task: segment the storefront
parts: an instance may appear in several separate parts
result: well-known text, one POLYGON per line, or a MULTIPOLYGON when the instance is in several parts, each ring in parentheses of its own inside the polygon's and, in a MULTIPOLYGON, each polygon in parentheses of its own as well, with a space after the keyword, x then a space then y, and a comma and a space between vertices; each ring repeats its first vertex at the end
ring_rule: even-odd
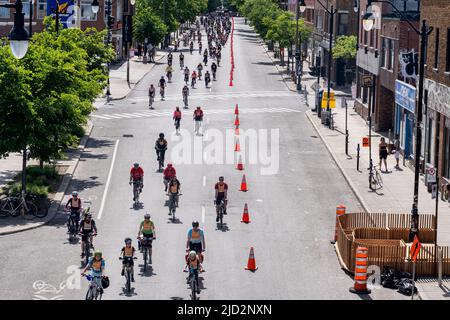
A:
POLYGON ((405 158, 408 159, 413 154, 414 150, 413 134, 414 130, 414 118, 416 99, 416 88, 402 81, 396 80, 395 101, 395 134, 399 134, 400 146, 404 153, 405 158))

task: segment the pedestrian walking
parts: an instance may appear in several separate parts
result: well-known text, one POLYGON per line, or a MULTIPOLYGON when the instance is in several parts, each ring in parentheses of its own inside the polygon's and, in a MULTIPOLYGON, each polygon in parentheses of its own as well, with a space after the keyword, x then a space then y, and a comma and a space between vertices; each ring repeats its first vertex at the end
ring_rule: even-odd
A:
POLYGON ((140 58, 142 54, 142 45, 140 44, 138 44, 137 47, 138 58, 140 58))
POLYGON ((400 169, 399 165, 400 151, 400 143, 399 136, 400 135, 396 134, 394 140, 394 152, 396 161, 396 165, 395 167, 396 169, 400 169))
POLYGON ((387 165, 388 149, 387 151, 388 146, 386 142, 384 137, 383 136, 380 140, 379 147, 379 157, 380 161, 379 164, 380 170, 381 172, 381 168, 382 162, 384 162, 386 171, 385 170, 386 174, 388 172, 387 165))

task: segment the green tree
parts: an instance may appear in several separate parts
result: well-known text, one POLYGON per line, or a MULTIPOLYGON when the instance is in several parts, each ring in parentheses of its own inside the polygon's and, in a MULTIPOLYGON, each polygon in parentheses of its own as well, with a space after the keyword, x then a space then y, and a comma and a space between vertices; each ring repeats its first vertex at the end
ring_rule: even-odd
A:
POLYGON ((246 0, 241 7, 241 13, 245 16, 249 18, 251 23, 255 28, 258 33, 264 38, 266 37, 266 34, 273 20, 274 20, 281 14, 282 10, 278 6, 273 0, 246 0))
POLYGON ((167 27, 161 19, 160 17, 155 14, 149 6, 146 6, 140 2, 137 2, 136 13, 133 19, 133 31, 135 39, 139 42, 144 42, 145 38, 148 38, 149 43, 153 45, 157 45, 162 41, 164 37, 167 32, 167 27))
POLYGON ((333 47, 333 58, 337 59, 341 59, 350 60, 356 58, 357 53, 356 46, 357 39, 356 36, 350 35, 352 36, 340 36, 336 39, 336 43, 333 47))

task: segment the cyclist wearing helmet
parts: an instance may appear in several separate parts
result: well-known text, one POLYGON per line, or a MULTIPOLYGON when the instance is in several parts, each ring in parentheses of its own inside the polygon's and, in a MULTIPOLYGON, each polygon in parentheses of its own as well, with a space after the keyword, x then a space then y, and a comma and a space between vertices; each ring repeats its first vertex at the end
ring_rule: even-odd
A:
POLYGON ((143 186, 143 179, 144 173, 143 169, 139 166, 139 162, 138 164, 137 162, 133 164, 133 166, 130 171, 130 178, 129 182, 130 186, 132 183, 140 183, 140 192, 142 192, 143 186))
POLYGON ((84 245, 86 241, 88 236, 90 236, 90 241, 92 249, 93 247, 93 236, 98 234, 97 233, 97 228, 95 222, 92 218, 92 214, 88 213, 87 213, 82 221, 81 221, 79 229, 79 233, 83 234, 82 235, 82 236, 81 251, 82 249, 81 257, 84 257, 84 245))
POLYGON ((219 180, 220 181, 215 184, 215 199, 214 203, 216 206, 216 214, 217 212, 216 222, 220 221, 219 220, 219 217, 218 212, 219 208, 218 206, 223 199, 224 201, 224 210, 223 214, 226 215, 227 200, 227 196, 228 186, 224 181, 224 177, 222 175, 220 178, 219 176, 219 180))
POLYGON ((97 249, 94 253, 94 257, 90 258, 88 263, 82 272, 82 276, 85 276, 88 269, 90 269, 93 280, 97 285, 100 289, 100 294, 104 294, 103 293, 102 279, 105 267, 105 261, 102 257, 102 252, 98 250, 97 249))
POLYGON ((167 149, 167 142, 165 138, 164 137, 164 133, 160 133, 158 138, 155 143, 155 147, 157 157, 157 161, 160 161, 160 157, 162 160, 162 164, 164 167, 164 160, 165 152, 167 149))
POLYGON ((168 184, 169 181, 175 176, 176 176, 176 171, 174 167, 173 167, 171 163, 168 163, 166 168, 164 169, 163 174, 163 180, 165 187, 165 192, 167 192, 168 184))
POLYGON ((142 248, 142 243, 140 242, 145 242, 149 244, 149 248, 150 252, 149 257, 149 262, 151 265, 151 256, 152 244, 152 240, 156 238, 155 226, 152 220, 150 220, 150 213, 149 215, 148 213, 144 215, 144 219, 141 223, 138 232, 138 237, 137 235, 138 243, 138 249, 141 250, 142 248))
POLYGON ((133 266, 134 266, 133 258, 135 253, 135 249, 132 245, 132 239, 128 237, 123 241, 125 242, 125 246, 121 249, 121 253, 120 254, 123 259, 123 263, 122 268, 121 275, 124 276, 125 266, 129 263, 132 268, 131 271, 131 282, 134 282, 134 270, 133 266))
MULTIPOLYGON (((82 204, 81 200, 78 196, 78 192, 74 191, 73 193, 72 191, 72 196, 68 201, 65 207, 66 211, 70 206, 71 213, 75 215, 76 226, 76 230, 78 230, 79 226, 80 219, 80 215, 82 208, 82 204)), ((69 222, 68 220, 67 225, 69 228, 69 222)), ((70 221, 70 216, 69 219, 70 221)))
POLYGON ((203 257, 202 252, 205 251, 206 247, 204 233, 199 227, 199 222, 197 221, 193 221, 192 224, 192 229, 189 230, 187 236, 186 250, 193 251, 194 251, 199 254, 201 258, 201 262, 203 262, 203 257))
POLYGON ((201 263, 201 260, 195 251, 190 251, 188 256, 186 260, 186 265, 184 270, 185 272, 188 268, 194 272, 195 279, 197 284, 197 294, 200 294, 199 282, 198 275, 199 272, 203 272, 204 270, 201 263))

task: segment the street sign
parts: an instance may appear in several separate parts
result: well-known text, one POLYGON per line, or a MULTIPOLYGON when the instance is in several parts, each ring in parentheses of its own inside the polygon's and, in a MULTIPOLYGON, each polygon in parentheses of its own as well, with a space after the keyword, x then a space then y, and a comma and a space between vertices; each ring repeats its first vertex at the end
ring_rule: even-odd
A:
POLYGON ((363 75, 362 77, 362 81, 363 87, 372 87, 373 84, 372 81, 373 80, 372 75, 363 75))
POLYGON ((415 262, 420 251, 421 245, 417 236, 416 234, 414 237, 414 239, 413 244, 412 244, 410 252, 411 259, 415 262))
MULTIPOLYGON (((333 91, 330 91, 330 100, 329 105, 330 109, 333 108, 335 108, 336 104, 334 93, 333 91)), ((328 92, 326 91, 323 92, 322 101, 322 108, 327 108, 327 102, 328 92)))
POLYGON ((362 143, 363 147, 369 147, 369 138, 367 137, 363 137, 362 139, 362 143))
POLYGON ((431 183, 435 183, 436 181, 436 172, 435 168, 432 167, 427 170, 427 182, 431 183))

